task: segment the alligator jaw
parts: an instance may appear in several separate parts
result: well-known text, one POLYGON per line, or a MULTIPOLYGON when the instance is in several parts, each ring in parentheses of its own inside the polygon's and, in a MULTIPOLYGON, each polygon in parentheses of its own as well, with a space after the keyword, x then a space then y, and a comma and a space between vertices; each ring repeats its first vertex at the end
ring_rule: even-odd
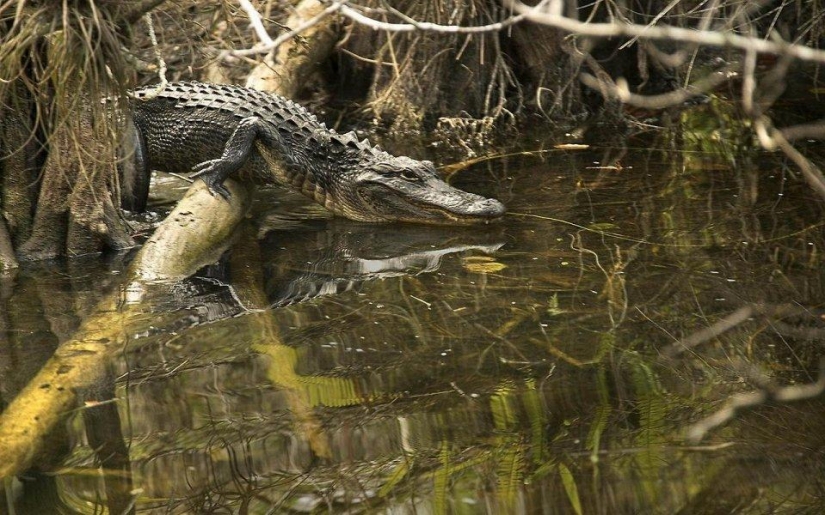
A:
POLYGON ((360 218, 347 214, 349 218, 377 221, 396 221, 433 224, 460 225, 487 223, 502 217, 506 209, 499 201, 464 191, 453 187, 435 176, 420 182, 410 182, 399 179, 382 177, 378 180, 373 179, 361 182, 357 190, 362 205, 358 212, 365 218, 360 218))

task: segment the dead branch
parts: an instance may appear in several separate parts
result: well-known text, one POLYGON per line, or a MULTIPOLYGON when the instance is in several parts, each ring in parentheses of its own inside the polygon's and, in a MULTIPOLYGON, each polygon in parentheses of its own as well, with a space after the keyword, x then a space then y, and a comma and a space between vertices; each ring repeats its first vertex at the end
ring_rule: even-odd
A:
POLYGON ((543 9, 538 6, 532 7, 515 0, 501 0, 504 6, 524 15, 527 20, 554 27, 579 36, 606 38, 623 36, 651 40, 662 40, 725 48, 731 48, 765 54, 786 55, 804 61, 825 62, 825 51, 783 41, 774 33, 770 40, 740 35, 730 31, 699 30, 661 25, 656 26, 614 22, 606 23, 583 22, 563 16, 559 13, 553 11, 553 5, 560 3, 559 0, 553 0, 550 5, 550 9, 543 9))
MULTIPOLYGON (((497 32, 507 28, 526 19, 526 14, 511 16, 499 22, 478 26, 469 26, 447 25, 418 21, 393 9, 393 14, 402 18, 407 23, 391 23, 380 21, 365 15, 355 8, 347 6, 350 0, 337 0, 331 3, 319 13, 300 24, 286 23, 293 29, 275 39, 271 39, 261 23, 261 16, 247 0, 239 0, 240 4, 249 17, 252 27, 262 44, 246 49, 228 51, 221 55, 223 59, 228 60, 232 57, 241 57, 276 52, 281 45, 322 22, 333 14, 338 13, 357 23, 368 27, 374 30, 380 30, 392 32, 402 32, 423 31, 443 33, 474 33, 497 32)), ((546 4, 550 0, 542 0, 539 6, 546 4)), ((295 10, 300 11, 307 8, 299 6, 295 10)), ((322 0, 318 3, 329 3, 329 0, 322 0)))
POLYGON ((825 120, 820 120, 820 121, 808 124, 802 124, 784 128, 779 130, 780 133, 785 140, 790 142, 802 139, 825 139, 825 120))
POLYGON ((273 42, 266 30, 263 24, 262 17, 251 3, 249 0, 238 0, 238 2, 248 17, 251 25, 257 36, 265 46, 271 46, 273 42))
MULTIPOLYGON (((418 21, 409 17, 403 16, 406 23, 389 23, 373 19, 346 5, 341 5, 338 10, 342 15, 360 24, 375 30, 380 30, 394 32, 401 32, 422 31, 444 33, 474 33, 497 32, 529 18, 526 13, 508 17, 502 21, 480 26, 469 26, 447 25, 418 21)), ((539 8, 548 4, 551 0, 542 0, 535 8, 539 8)), ((395 15, 399 15, 398 11, 394 11, 395 15)))
POLYGON ((790 159, 795 163, 802 173, 803 177, 814 190, 825 200, 825 176, 821 170, 801 153, 792 145, 785 138, 780 130, 773 128, 770 120, 766 117, 761 117, 755 124, 755 128, 758 136, 763 147, 769 150, 778 148, 790 159))
MULTIPOLYGON (((303 14, 313 9, 305 3, 297 5, 295 17, 302 18, 296 23, 291 16, 286 25, 292 29, 273 40, 264 30, 262 34, 256 31, 263 44, 246 49, 227 51, 220 56, 223 60, 230 61, 236 57, 243 57, 260 54, 277 53, 281 46, 301 34, 326 21, 334 13, 349 0, 339 0, 316 14, 307 17, 303 14)), ((249 17, 256 16, 260 19, 260 14, 250 5, 251 10, 255 13, 249 17)), ((317 2, 310 2, 317 5, 317 2)))
POLYGON ((586 86, 606 93, 609 97, 617 99, 623 103, 647 109, 662 109, 682 104, 691 99, 709 92, 730 79, 731 67, 727 67, 681 89, 657 95, 645 95, 635 94, 631 92, 626 80, 620 79, 615 82, 601 79, 586 73, 580 74, 580 79, 586 86))

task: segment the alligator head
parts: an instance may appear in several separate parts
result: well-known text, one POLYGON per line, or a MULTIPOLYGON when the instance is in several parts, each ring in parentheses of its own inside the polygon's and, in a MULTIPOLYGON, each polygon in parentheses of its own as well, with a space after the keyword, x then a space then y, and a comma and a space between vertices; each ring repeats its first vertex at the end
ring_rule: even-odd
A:
POLYGON ((358 159, 351 160, 347 170, 331 176, 330 192, 333 197, 334 211, 348 218, 359 221, 380 222, 398 221, 437 224, 463 224, 484 223, 501 217, 505 212, 505 205, 494 199, 487 198, 452 187, 440 178, 431 162, 415 160, 407 157, 396 157, 374 148, 367 152, 362 152, 358 159))

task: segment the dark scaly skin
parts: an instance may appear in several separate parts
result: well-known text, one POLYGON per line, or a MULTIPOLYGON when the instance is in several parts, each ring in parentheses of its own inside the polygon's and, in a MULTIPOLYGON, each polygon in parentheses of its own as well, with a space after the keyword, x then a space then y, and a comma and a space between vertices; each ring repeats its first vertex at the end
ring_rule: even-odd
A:
MULTIPOLYGON (((360 221, 400 221, 448 224, 485 222, 502 216, 505 209, 500 202, 451 187, 439 178, 431 162, 393 156, 363 141, 359 142, 353 133, 340 134, 328 128, 303 107, 285 98, 256 90, 235 86, 187 82, 170 84, 154 98, 154 86, 135 91, 132 110, 136 131, 135 140, 144 176, 152 169, 178 173, 196 172, 213 193, 226 197, 228 193, 221 184, 232 173, 240 180, 287 185, 313 199, 338 215, 360 221)), ((135 205, 142 206, 139 198, 135 205)))

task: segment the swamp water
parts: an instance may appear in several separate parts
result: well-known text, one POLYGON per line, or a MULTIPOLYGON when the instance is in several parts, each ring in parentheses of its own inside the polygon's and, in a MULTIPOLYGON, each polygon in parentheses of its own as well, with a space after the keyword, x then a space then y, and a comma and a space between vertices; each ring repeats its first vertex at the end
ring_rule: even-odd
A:
MULTIPOLYGON (((246 228, 222 262, 146 301, 153 322, 125 334, 107 382, 90 394, 42 463, 45 470, 5 484, 13 513, 423 513, 821 513, 825 508, 825 416, 822 399, 748 409, 698 440, 685 438, 692 426, 723 407, 732 394, 757 390, 745 364, 758 368, 782 386, 815 382, 825 332, 822 204, 782 158, 755 150, 746 139, 716 127, 710 106, 675 131, 652 133, 585 149, 561 149, 542 143, 458 169, 450 177, 454 185, 503 200, 510 212, 501 223, 468 228, 360 224, 326 217, 315 207, 281 191, 259 191, 256 207, 262 225, 246 228), (686 349, 677 343, 748 306, 793 306, 788 316, 752 315, 686 349)), ((0 406, 6 405, 108 289, 115 290, 127 256, 29 267, 1 283, 0 406)))

